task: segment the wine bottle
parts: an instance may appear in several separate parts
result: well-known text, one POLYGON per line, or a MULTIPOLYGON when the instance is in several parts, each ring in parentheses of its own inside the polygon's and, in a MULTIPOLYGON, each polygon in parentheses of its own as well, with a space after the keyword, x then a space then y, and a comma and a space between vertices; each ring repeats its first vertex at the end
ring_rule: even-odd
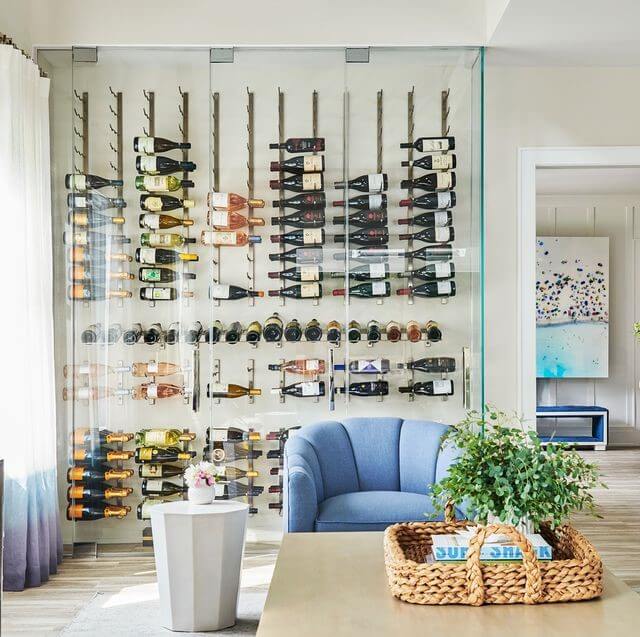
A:
POLYGON ((164 463, 156 464, 150 464, 146 463, 144 464, 140 464, 138 468, 138 475, 142 478, 168 478, 180 476, 184 473, 184 467, 164 463))
POLYGON ((160 323, 153 323, 144 333, 144 343, 149 345, 159 343, 162 339, 163 335, 163 331, 162 327, 160 323))
POLYGON ((158 283, 170 283, 179 280, 191 280, 196 278, 196 274, 185 272, 180 273, 165 267, 140 267, 138 279, 143 282, 158 283))
POLYGON ((115 323, 110 325, 106 333, 106 342, 109 344, 115 344, 119 339, 122 334, 122 328, 119 323, 115 323))
POLYGON ((281 342, 283 335, 283 323, 281 317, 276 313, 274 313, 265 321, 263 329, 263 335, 266 342, 281 342))
POLYGON ((446 154, 426 155, 416 160, 408 161, 402 161, 401 164, 403 167, 407 167, 411 166, 417 168, 428 170, 448 170, 456 168, 456 155, 451 153, 446 154))
POLYGON ((422 331, 417 321, 413 320, 409 320, 406 326, 406 330, 407 338, 410 342, 414 343, 419 342, 422 338, 422 331))
POLYGON ((401 180, 400 185, 401 188, 414 188, 432 192, 448 190, 456 187, 456 177, 455 172, 438 172, 424 174, 416 178, 401 180))
POLYGON ((186 227, 190 226, 194 223, 192 219, 181 219, 170 215, 153 213, 145 213, 139 215, 139 227, 154 230, 161 230, 168 229, 180 226, 186 227))
POLYGON ((361 339, 361 326, 359 322, 355 320, 351 320, 348 325, 347 333, 347 337, 350 343, 358 343, 361 339))
POLYGON ((441 227, 450 226, 452 223, 452 215, 451 211, 438 210, 434 211, 430 211, 419 214, 413 217, 398 219, 397 223, 400 225, 415 225, 425 227, 441 227))
POLYGON ((131 239, 122 235, 115 235, 105 234, 90 230, 76 230, 71 232, 63 232, 63 243, 66 245, 78 246, 82 247, 90 245, 92 246, 119 245, 131 243, 131 239))
MULTIPOLYGON (((354 267, 349 271, 348 275, 351 280, 360 281, 368 281, 388 278, 389 270, 389 265, 385 263, 369 263, 354 267)), ((344 278, 344 273, 340 272, 336 272, 333 276, 335 278, 344 278)))
POLYGON ((111 252, 110 248, 106 251, 94 247, 74 246, 68 252, 68 261, 75 263, 101 263, 107 261, 129 262, 132 261, 132 257, 126 254, 111 252))
POLYGON ((424 358, 397 364, 397 369, 407 369, 432 374, 449 373, 455 371, 455 359, 448 357, 439 357, 435 358, 424 358))
MULTIPOLYGON (((387 209, 387 198, 386 194, 368 194, 354 197, 348 200, 348 208, 352 208, 360 210, 364 210, 377 211, 387 209)), ((345 207, 345 200, 333 201, 333 207, 345 207)))
POLYGON ((135 257, 136 262, 149 265, 165 265, 175 263, 179 261, 199 261, 198 255, 193 253, 185 253, 163 248, 136 248, 135 257))
POLYGON ((182 371, 181 366, 173 363, 165 362, 146 362, 144 363, 133 363, 131 367, 131 372, 133 377, 154 377, 158 376, 162 377, 179 373, 182 371))
POLYGON ((283 371, 287 373, 305 376, 309 376, 314 377, 325 372, 325 361, 318 359, 295 359, 279 364, 269 364, 268 369, 272 371, 283 371))
POLYGON ((268 277, 272 279, 279 279, 299 282, 316 281, 323 281, 323 273, 320 267, 316 265, 312 265, 310 266, 303 266, 290 268, 276 272, 268 272, 268 277))
POLYGON ((137 343, 140 339, 142 335, 142 327, 140 323, 134 323, 129 329, 124 331, 123 336, 123 343, 129 345, 133 345, 137 343))
POLYGON ((139 291, 139 296, 141 300, 156 301, 171 301, 175 300, 180 296, 189 297, 193 297, 193 292, 179 292, 176 288, 168 287, 150 286, 152 287, 141 287, 139 291))
POLYGON ((80 264, 68 267, 68 277, 70 281, 86 283, 86 285, 99 284, 104 287, 107 281, 118 280, 132 280, 134 275, 125 271, 120 272, 108 270, 104 267, 90 267, 80 264))
POLYGON ((270 162, 270 171, 275 172, 286 172, 295 174, 314 173, 320 173, 325 171, 325 163, 324 156, 320 155, 313 155, 311 156, 299 156, 286 159, 281 162, 270 162))
POLYGON ((349 361, 349 372, 355 374, 384 374, 390 372, 390 363, 388 359, 360 359, 349 361))
POLYGON ((412 393, 420 395, 437 396, 450 396, 454 394, 454 385, 452 380, 432 380, 434 381, 418 382, 413 384, 412 386, 400 387, 398 389, 400 393, 412 393))
POLYGON ((143 247, 163 248, 182 247, 187 244, 195 243, 196 239, 194 238, 188 238, 176 233, 153 233, 145 232, 140 234, 140 242, 143 247))
POLYGON ((151 519, 151 509, 155 506, 168 502, 173 501, 165 498, 153 498, 145 497, 140 503, 137 507, 136 513, 139 520, 147 520, 151 519))
POLYGON ((270 180, 269 185, 272 190, 286 190, 294 192, 318 192, 324 190, 324 182, 322 173, 306 173, 293 175, 279 180, 270 180))
POLYGON ((287 225, 302 228, 319 228, 325 226, 325 214, 324 210, 299 210, 288 215, 280 216, 271 218, 271 225, 287 225))
POLYGON ((301 398, 310 397, 317 397, 325 395, 325 385, 324 381, 302 381, 304 382, 295 383, 287 386, 275 388, 271 390, 271 394, 277 394, 301 398))
MULTIPOLYGON (((380 297, 390 296, 391 292, 391 287, 388 281, 373 281, 371 282, 366 282, 349 288, 349 295, 351 296, 363 298, 380 297)), ((336 289, 332 291, 334 296, 345 296, 345 289, 336 289)))
POLYGON ((158 176, 140 175, 135 178, 134 186, 138 190, 152 193, 163 192, 171 192, 186 188, 192 188, 196 185, 190 180, 180 179, 172 175, 158 176))
MULTIPOLYGON (((125 443, 133 439, 133 434, 121 432, 117 433, 105 429, 87 428, 79 428, 74 431, 72 435, 73 444, 77 446, 94 447, 107 444, 120 443, 125 443)), ((100 367, 108 369, 107 374, 111 371, 109 367, 105 365, 100 367)))
POLYGON ((269 290, 269 297, 282 297, 302 299, 303 298, 322 298, 322 285, 318 283, 306 283, 304 284, 299 284, 277 290, 269 290))
POLYGON ((249 297, 264 297, 264 291, 249 290, 235 285, 229 285, 216 283, 211 285, 209 288, 209 299, 230 300, 236 300, 249 297))
POLYGON ((434 264, 430 264, 409 272, 403 272, 396 275, 399 278, 415 278, 427 281, 452 278, 455 276, 455 267, 453 262, 439 262, 434 264))
POLYGON ((210 210, 207 214, 207 223, 212 226, 217 230, 231 231, 243 228, 247 226, 252 227, 266 225, 263 218, 251 216, 245 216, 237 212, 231 212, 223 210, 210 210))
POLYGON ((400 342, 402 335, 402 330, 400 325, 398 322, 391 320, 393 321, 389 321, 385 327, 385 331, 387 338, 388 342, 400 342))
POLYGON ((297 319, 291 319, 286 325, 284 331, 284 336, 286 341, 291 342, 297 342, 301 340, 302 336, 302 329, 300 324, 297 319))
POLYGON ((272 261, 287 261, 296 263, 299 265, 312 265, 321 264, 323 260, 323 250, 321 246, 315 246, 313 247, 299 247, 280 253, 275 253, 269 254, 269 259, 272 261))
POLYGON ((84 503, 80 504, 72 504, 67 507, 66 512, 66 516, 68 521, 83 520, 95 520, 113 517, 124 518, 131 509, 129 506, 120 506, 101 504, 84 503))
POLYGON ((425 329, 426 335, 428 340, 432 342, 437 342, 441 341, 442 337, 442 333, 438 324, 436 321, 431 320, 427 322, 425 329))
POLYGON ((222 398, 233 399, 245 396, 259 396, 262 394, 262 390, 258 388, 249 387, 244 387, 236 384, 214 383, 210 383, 207 387, 207 397, 214 398, 222 398))
POLYGON ((120 209, 125 208, 127 204, 122 198, 111 198, 97 192, 88 192, 83 194, 71 193, 67 194, 67 204, 70 209, 85 209, 97 212, 113 208, 120 209))
POLYGON ((124 480, 133 476, 133 470, 129 469, 120 469, 102 468, 87 466, 73 466, 67 470, 67 483, 75 482, 92 483, 113 480, 124 480))
POLYGON ((379 322, 372 319, 367 324, 366 332, 367 336, 367 341, 370 343, 377 342, 381 340, 382 334, 381 328, 379 322))
POLYGON ((256 235, 249 235, 244 232, 236 231, 201 231, 201 241, 203 245, 208 246, 210 245, 220 247, 224 246, 239 247, 249 244, 261 243, 261 237, 256 235))
POLYGON ((388 395, 389 391, 389 383, 386 381, 372 381, 368 382, 358 382, 350 383, 346 392, 344 387, 337 387, 337 392, 342 394, 347 393, 351 395, 363 397, 382 396, 388 395))
POLYGON ((157 496, 166 497, 186 492, 188 488, 187 486, 179 485, 165 480, 151 479, 142 479, 141 492, 143 496, 157 496))
POLYGON ((123 187, 123 181, 118 179, 114 180, 91 174, 77 174, 69 174, 65 175, 65 188, 72 190, 79 191, 94 190, 109 186, 116 187, 123 187))
POLYGON ((311 319, 306 325, 304 331, 304 335, 306 340, 312 342, 316 342, 321 340, 323 332, 321 325, 317 319, 311 319))
POLYGON ((418 137, 415 141, 406 143, 401 143, 399 148, 404 149, 414 148, 420 152, 433 152, 455 150, 455 137, 418 137))
POLYGON ((435 209, 442 210, 456 206, 456 193, 453 191, 445 191, 443 192, 429 193, 413 198, 408 198, 400 200, 398 204, 401 207, 415 207, 424 209, 435 210, 435 209))
POLYGON ((184 342, 191 345, 195 344, 199 342, 202 336, 204 330, 201 321, 193 321, 186 330, 184 334, 184 342))
POLYGON ((270 239, 272 243, 288 244, 298 246, 320 245, 324 243, 325 237, 324 229, 300 229, 282 234, 271 235, 270 239))
POLYGON ((215 320, 210 328, 204 331, 205 342, 212 344, 218 343, 224 331, 223 325, 220 320, 215 320))
POLYGON ((431 281, 409 288, 402 288, 397 290, 395 294, 402 295, 408 295, 422 297, 453 297, 456 293, 456 283, 452 280, 446 280, 444 281, 431 281))
POLYGON ((221 463, 242 460, 256 459, 262 456, 263 451, 255 449, 250 449, 246 442, 241 443, 221 441, 213 441, 213 443, 203 449, 203 454, 204 460, 216 463, 221 463))
POLYGON ((246 207, 253 208, 261 208, 265 206, 265 201, 260 199, 248 199, 235 193, 230 193, 210 191, 207 196, 207 203, 210 210, 236 212, 246 207))
POLYGON ((123 225, 126 221, 125 217, 119 216, 112 216, 92 211, 79 212, 69 211, 67 221, 69 225, 92 228, 97 228, 109 225, 109 224, 118 225, 123 225))
POLYGON ((135 451, 135 456, 134 458, 136 463, 159 463, 172 462, 184 460, 189 460, 197 455, 195 451, 184 451, 176 447, 164 447, 146 446, 144 447, 138 447, 135 451))
POLYGON ((136 156, 136 169, 139 174, 156 176, 159 175, 164 176, 179 172, 191 172, 196 170, 196 164, 189 161, 180 161, 164 156, 136 156))
POLYGON ((335 345, 339 344, 341 340, 342 332, 342 328, 340 323, 336 320, 331 320, 327 325, 327 341, 335 345))
POLYGON ((283 209, 288 207, 300 210, 311 210, 324 209, 326 205, 326 195, 323 193, 309 193, 296 195, 287 199, 277 200, 272 201, 272 207, 283 209))
POLYGON ((134 490, 129 487, 113 487, 108 485, 105 487, 99 487, 93 484, 89 485, 80 484, 68 487, 67 492, 67 502, 99 500, 106 500, 118 498, 123 498, 129 496, 134 490))
POLYGON ((103 287, 90 284, 76 284, 68 286, 67 290, 69 300, 81 300, 85 301, 94 300, 105 300, 113 298, 129 298, 133 295, 131 292, 123 290, 108 290, 103 287))
POLYGON ((132 398, 137 400, 162 399, 176 397, 184 394, 184 387, 168 383, 144 383, 132 389, 132 398))
POLYGON ((74 447, 73 452, 73 462, 80 463, 87 465, 106 462, 127 461, 133 456, 133 451, 117 451, 109 449, 97 448, 88 449, 79 447, 74 447))
POLYGON ((165 343, 169 345, 174 345, 179 342, 180 330, 180 322, 172 322, 169 326, 164 335, 165 343))
POLYGON ((188 142, 175 142, 162 137, 140 136, 136 136, 133 140, 133 145, 134 151, 148 155, 167 152, 178 149, 187 150, 191 148, 191 144, 188 142))
POLYGON ((236 467, 230 466, 225 466, 224 469, 224 478, 227 480, 233 480, 245 478, 254 478, 259 476, 258 472, 254 470, 246 470, 240 469, 236 467))
POLYGON ((453 257, 453 250, 451 245, 448 244, 425 246, 414 251, 405 253, 404 257, 409 257, 429 262, 435 262, 450 261, 453 257))
POLYGON ((180 199, 171 195, 161 194, 140 194, 140 205, 141 209, 146 210, 152 213, 166 212, 178 209, 187 209, 195 207, 195 202, 190 199, 180 199))
POLYGON ((323 152, 325 149, 325 138, 290 138, 282 143, 273 143, 269 144, 269 149, 283 149, 290 153, 317 152, 323 152))
POLYGON ((262 336, 262 328, 261 324, 257 321, 252 321, 247 328, 245 334, 245 338, 247 342, 252 343, 256 343, 260 341, 262 336))
POLYGON ((225 500, 247 496, 255 497, 263 493, 263 487, 254 485, 250 487, 238 482, 230 482, 228 483, 219 483, 215 485, 215 500, 225 500))
MULTIPOLYGON (((387 228, 362 228, 350 233, 348 239, 350 243, 366 246, 380 246, 386 244, 389 239, 389 234, 387 228)), ((346 243, 346 235, 342 234, 336 234, 334 237, 334 241, 340 243, 346 243)))
MULTIPOLYGON (((359 210, 352 213, 348 216, 348 226, 365 227, 382 227, 386 226, 388 219, 386 210, 379 210, 375 211, 367 210, 359 210)), ((333 219, 333 223, 337 225, 344 225, 347 217, 343 216, 335 216, 333 219)))
POLYGON ((102 333, 102 328, 101 324, 97 323, 90 325, 81 332, 81 342, 85 344, 92 344, 100 341, 102 333))
POLYGON ((239 342, 243 332, 244 331, 242 325, 237 321, 231 323, 225 332, 225 342, 232 344, 239 342))
POLYGON ((346 188, 367 193, 381 193, 387 190, 388 186, 388 178, 386 173, 378 173, 374 174, 362 175, 347 182, 341 181, 334 182, 334 189, 344 189, 346 188))
POLYGON ((399 240, 408 240, 421 241, 429 243, 445 243, 453 241, 455 238, 455 232, 454 228, 449 226, 450 227, 430 227, 424 228, 418 232, 414 233, 405 233, 398 236, 399 240))
POLYGON ((227 427, 207 427, 206 432, 206 444, 208 445, 213 441, 221 440, 226 441, 260 441, 261 437, 260 433, 256 431, 247 431, 237 427, 231 426, 227 427))

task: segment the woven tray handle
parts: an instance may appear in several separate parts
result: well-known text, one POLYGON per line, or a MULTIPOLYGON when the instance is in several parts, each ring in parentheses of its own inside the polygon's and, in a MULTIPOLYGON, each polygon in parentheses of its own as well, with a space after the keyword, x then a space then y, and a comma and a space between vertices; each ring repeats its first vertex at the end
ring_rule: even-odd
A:
POLYGON ((542 594, 542 577, 536 554, 529 540, 513 526, 496 524, 483 527, 478 527, 478 531, 470 541, 466 563, 467 575, 467 584, 468 604, 478 606, 484 604, 485 588, 482 573, 480 558, 481 549, 487 537, 495 533, 507 535, 522 551, 526 579, 524 601, 528 604, 534 604, 538 602, 542 594))

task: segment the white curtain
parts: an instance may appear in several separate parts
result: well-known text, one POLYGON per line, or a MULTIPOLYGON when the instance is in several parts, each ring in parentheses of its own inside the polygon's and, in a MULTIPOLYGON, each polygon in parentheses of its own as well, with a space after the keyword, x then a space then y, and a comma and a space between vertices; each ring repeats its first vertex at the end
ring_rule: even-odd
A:
POLYGON ((11 46, 0 44, 0 173, 2 180, 0 191, 0 208, 3 218, 2 262, 3 268, 0 320, 0 346, 3 362, 0 366, 0 455, 5 461, 4 517, 5 525, 4 564, 4 590, 17 590, 41 584, 55 571, 61 555, 56 478, 56 439, 53 334, 51 213, 49 139, 49 80, 41 77, 36 65, 11 46))

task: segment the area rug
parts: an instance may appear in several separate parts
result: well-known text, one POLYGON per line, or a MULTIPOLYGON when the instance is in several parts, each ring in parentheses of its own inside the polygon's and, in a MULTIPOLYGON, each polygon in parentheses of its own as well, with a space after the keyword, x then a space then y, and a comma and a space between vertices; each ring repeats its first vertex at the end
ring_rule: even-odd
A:
MULTIPOLYGON (((157 583, 130 587, 117 593, 97 593, 60 634, 64 636, 123 637, 131 635, 149 637, 174 635, 178 634, 160 626, 160 616, 157 583)), ((189 635, 232 635, 236 637, 247 637, 255 635, 268 590, 267 586, 242 589, 239 596, 238 619, 235 626, 213 633, 189 633, 189 635)))

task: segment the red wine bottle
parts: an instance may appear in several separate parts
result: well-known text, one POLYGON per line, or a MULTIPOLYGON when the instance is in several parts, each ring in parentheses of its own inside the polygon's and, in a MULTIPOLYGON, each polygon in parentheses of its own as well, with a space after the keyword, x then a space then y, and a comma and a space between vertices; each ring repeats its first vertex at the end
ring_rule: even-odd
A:
POLYGON ((453 297, 456 293, 456 285, 454 280, 447 280, 445 281, 430 281, 411 288, 401 288, 396 291, 396 295, 408 295, 422 297, 428 297, 432 298, 439 297, 453 297))
POLYGON ((452 211, 438 210, 421 213, 411 218, 402 218, 397 221, 398 225, 415 225, 425 227, 445 227, 451 225, 452 221, 452 211))
POLYGON ((450 262, 439 262, 434 264, 430 264, 409 272, 403 272, 396 275, 399 278, 415 278, 427 281, 453 278, 455 275, 455 267, 453 262, 449 261, 450 262))
POLYGON ((270 239, 272 243, 280 243, 298 246, 321 245, 325 242, 325 233, 323 229, 319 228, 312 228, 310 229, 301 229, 281 234, 271 235, 270 239))
POLYGON ((418 137, 415 141, 407 143, 401 143, 399 148, 404 149, 412 148, 422 152, 433 152, 455 150, 455 137, 418 137))
POLYGON ((136 169, 139 174, 152 175, 167 175, 179 172, 190 172, 196 170, 196 164, 189 161, 179 161, 168 157, 160 156, 145 156, 136 156, 136 169))
POLYGON ((414 383, 413 386, 401 387, 398 388, 400 393, 412 393, 420 395, 437 396, 450 396, 454 394, 454 385, 452 380, 433 380, 435 381, 430 381, 414 383))
POLYGON ((271 162, 270 169, 273 172, 285 172, 297 174, 324 172, 325 166, 324 156, 320 155, 313 155, 311 156, 300 156, 287 159, 282 162, 271 162))
POLYGON ((325 138, 289 138, 283 143, 273 143, 269 144, 269 149, 283 149, 290 153, 313 152, 321 152, 325 150, 325 138))
MULTIPOLYGON (((351 280, 358 281, 369 281, 382 279, 386 279, 389 273, 389 265, 386 263, 369 263, 354 267, 349 271, 348 275, 351 280)), ((344 278, 344 272, 336 272, 331 276, 334 278, 344 278)))
POLYGON ((138 136, 133 139, 134 151, 148 155, 153 155, 158 153, 162 153, 177 149, 187 150, 191 148, 191 144, 187 142, 176 142, 160 137, 138 136))
POLYGON ((269 297, 282 297, 302 299, 305 298, 322 298, 322 286, 318 283, 304 283, 277 290, 269 290, 269 297))
POLYGON ((372 381, 370 382, 358 382, 350 383, 346 391, 344 387, 337 387, 336 389, 337 393, 348 393, 351 395, 363 397, 384 396, 389 394, 389 383, 386 381, 372 381))
POLYGON ((323 260, 323 251, 321 246, 315 246, 317 247, 298 248, 294 248, 288 251, 281 253, 275 253, 269 254, 269 259, 272 261, 286 261, 293 262, 299 265, 308 265, 321 264, 323 260))
POLYGON ((455 359, 450 357, 437 357, 435 358, 424 358, 408 362, 398 363, 397 368, 400 369, 406 369, 435 374, 444 373, 450 373, 455 371, 455 359))
POLYGON ((324 210, 306 210, 302 211, 297 211, 288 215, 271 218, 271 225, 287 225, 302 228, 316 228, 323 227, 325 223, 325 215, 324 210))
POLYGON ((412 179, 401 180, 400 188, 415 188, 428 191, 441 191, 455 188, 456 184, 456 177, 455 172, 446 172, 428 173, 412 179))
POLYGON ((272 190, 279 190, 281 189, 296 192, 321 192, 324 188, 324 182, 322 173, 305 173, 303 174, 298 174, 279 180, 270 180, 269 185, 272 190))
POLYGON ((456 166, 456 154, 446 153, 448 154, 426 155, 416 160, 410 161, 402 161, 401 164, 403 167, 407 167, 411 166, 417 168, 428 170, 445 170, 454 169, 456 166))
POLYGON ((405 257, 409 257, 420 260, 430 262, 450 261, 453 257, 452 245, 448 244, 441 245, 425 246, 414 251, 405 253, 405 257))
MULTIPOLYGON (((383 210, 387 208, 387 194, 369 194, 354 197, 348 200, 348 207, 360 210, 373 210, 371 211, 383 210)), ((333 201, 333 207, 345 207, 345 200, 333 201)))
POLYGON ((453 241, 455 238, 455 231, 453 227, 427 227, 420 231, 412 234, 412 233, 399 234, 398 237, 401 240, 408 240, 421 241, 429 243, 447 243, 453 241))
POLYGON ((301 398, 310 397, 317 397, 325 395, 325 385, 324 381, 304 381, 286 386, 272 389, 271 393, 301 398))
POLYGON ((272 279, 279 279, 300 282, 319 281, 323 281, 323 273, 321 269, 318 265, 312 265, 308 266, 301 266, 289 268, 278 272, 269 272, 268 277, 272 279))
POLYGON ((209 299, 230 300, 236 300, 249 297, 264 297, 264 292, 260 291, 250 290, 234 285, 228 285, 216 283, 209 286, 209 299))
POLYGON ((287 199, 277 200, 272 201, 273 207, 282 209, 288 207, 300 210, 305 210, 324 209, 326 205, 326 195, 323 193, 309 193, 294 196, 287 199))
MULTIPOLYGON (((349 295, 362 298, 383 297, 388 297, 391 293, 391 287, 388 281, 374 281, 372 282, 366 282, 349 288, 349 295)), ((332 291, 334 296, 345 296, 345 289, 336 289, 332 291)))
POLYGON ((408 198, 400 200, 399 205, 401 207, 414 207, 432 210, 442 210, 456 206, 456 195, 454 191, 447 191, 445 192, 430 193, 414 198, 408 198))
POLYGON ((381 193, 387 190, 388 186, 388 178, 386 173, 377 173, 373 174, 363 175, 356 178, 352 179, 347 182, 341 181, 334 182, 334 189, 343 189, 347 188, 367 193, 381 193))
MULTIPOLYGON (((364 228, 352 232, 349 236, 349 242, 359 245, 368 246, 378 246, 386 244, 389 239, 389 234, 387 228, 364 228)), ((334 236, 334 240, 339 243, 346 243, 346 235, 342 234, 338 234, 334 236)))
MULTIPOLYGON (((381 227, 386 225, 388 221, 386 210, 379 210, 377 211, 358 211, 350 214, 348 218, 348 223, 350 226, 363 227, 381 227)), ((345 225, 346 216, 337 216, 333 218, 333 223, 337 225, 345 225)))

